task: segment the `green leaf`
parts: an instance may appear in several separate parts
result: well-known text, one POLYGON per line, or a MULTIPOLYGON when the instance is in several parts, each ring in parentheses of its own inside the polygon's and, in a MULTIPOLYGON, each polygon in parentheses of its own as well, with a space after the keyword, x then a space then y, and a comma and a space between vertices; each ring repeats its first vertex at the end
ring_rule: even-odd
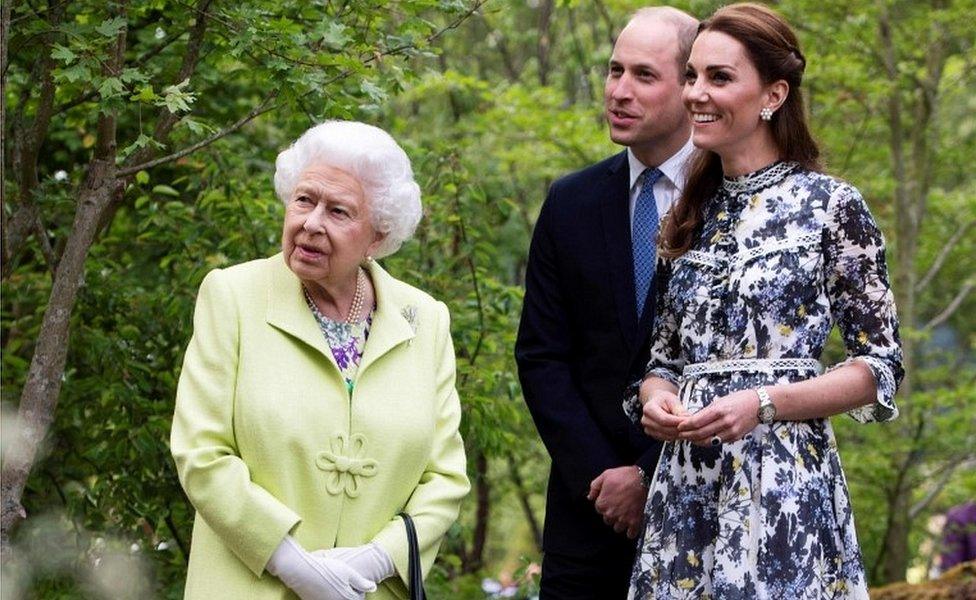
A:
POLYGON ((138 92, 130 97, 130 100, 146 103, 154 103, 159 98, 151 85, 147 85, 140 88, 138 92))
POLYGON ((99 84, 98 89, 100 96, 104 99, 117 95, 125 91, 124 85, 119 78, 114 77, 110 77, 105 79, 99 84))
POLYGON ((99 25, 95 27, 96 32, 106 37, 111 38, 117 36, 122 29, 126 26, 126 20, 121 17, 116 17, 104 21, 99 25))
POLYGON ((157 100, 155 104, 165 106, 171 113, 175 114, 179 112, 190 112, 190 106, 196 99, 194 93, 184 90, 184 88, 190 84, 188 79, 179 84, 166 87, 163 91, 163 97, 161 101, 157 100))
POLYGON ((165 185, 160 184, 153 187, 153 193, 163 195, 175 197, 179 197, 180 193, 172 187, 165 185))
POLYGON ((321 38, 324 43, 331 48, 338 49, 349 42, 350 38, 346 32, 346 27, 342 23, 332 22, 323 32, 321 38))
POLYGON ((85 81, 89 79, 91 75, 90 71, 86 65, 79 63, 67 68, 59 70, 56 76, 56 79, 63 80, 72 83, 79 81, 85 81))
POLYGON ((151 137, 141 133, 134 142, 122 149, 119 153, 119 160, 123 159, 129 156, 134 151, 148 146, 152 146, 158 149, 162 149, 164 146, 156 141, 151 137))
POLYGON ((128 83, 145 82, 148 78, 146 74, 139 70, 134 68, 125 68, 120 77, 123 82, 128 83))
POLYGON ((135 178, 136 182, 142 185, 147 184, 150 180, 149 174, 145 170, 141 170, 136 173, 135 178))
POLYGON ((387 97, 386 91, 371 82, 365 79, 360 86, 363 92, 378 104, 383 103, 387 97))
POLYGON ((51 53, 51 57, 57 60, 60 60, 67 64, 73 62, 78 56, 68 48, 59 44, 55 44, 54 49, 51 53))
POLYGON ((187 128, 193 133, 197 135, 214 132, 214 128, 200 121, 189 118, 185 118, 180 121, 179 125, 187 128))

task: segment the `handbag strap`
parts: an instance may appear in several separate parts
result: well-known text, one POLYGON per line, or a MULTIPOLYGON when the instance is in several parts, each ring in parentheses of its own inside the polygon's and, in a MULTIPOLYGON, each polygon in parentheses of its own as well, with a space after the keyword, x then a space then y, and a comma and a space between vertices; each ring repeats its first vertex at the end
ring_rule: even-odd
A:
POLYGON ((407 513, 403 512, 398 515, 403 519, 406 529, 407 534, 409 563, 408 569, 409 595, 410 600, 426 600, 426 596, 423 584, 423 579, 418 540, 414 523, 411 517, 407 513))

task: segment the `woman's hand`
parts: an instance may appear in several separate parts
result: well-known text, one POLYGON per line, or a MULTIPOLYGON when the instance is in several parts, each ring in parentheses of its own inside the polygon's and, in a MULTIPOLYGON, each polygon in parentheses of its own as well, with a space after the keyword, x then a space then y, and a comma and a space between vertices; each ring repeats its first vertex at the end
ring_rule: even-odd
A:
POLYGON ((395 574, 395 566, 392 559, 386 551, 376 543, 368 543, 360 546, 350 547, 338 547, 326 550, 319 550, 312 552, 312 556, 342 560, 365 578, 378 584, 380 582, 395 574))
POLYGON ((737 441, 750 432, 759 424, 758 417, 759 398, 754 389, 738 391, 714 400, 710 405, 683 421, 677 427, 678 439, 687 440, 698 445, 709 446, 713 438, 717 437, 721 443, 737 441))
POLYGON ((650 436, 663 441, 673 441, 677 439, 679 433, 678 426, 689 418, 687 411, 673 391, 648 385, 648 380, 641 385, 640 396, 643 408, 641 424, 645 433, 650 436))
POLYGON ((303 600, 362 600, 366 593, 376 591, 375 583, 361 575, 344 561, 334 558, 314 555, 308 552, 291 536, 286 536, 271 557, 266 567, 268 572, 276 576, 303 600))

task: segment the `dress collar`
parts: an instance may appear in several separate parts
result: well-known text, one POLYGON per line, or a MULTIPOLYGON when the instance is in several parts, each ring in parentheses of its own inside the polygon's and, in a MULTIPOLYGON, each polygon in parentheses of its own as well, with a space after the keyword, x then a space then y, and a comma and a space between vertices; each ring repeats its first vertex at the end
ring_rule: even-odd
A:
POLYGON ((798 167, 798 163, 778 161, 750 173, 735 177, 723 177, 722 189, 731 195, 754 193, 760 191, 778 183, 798 167))

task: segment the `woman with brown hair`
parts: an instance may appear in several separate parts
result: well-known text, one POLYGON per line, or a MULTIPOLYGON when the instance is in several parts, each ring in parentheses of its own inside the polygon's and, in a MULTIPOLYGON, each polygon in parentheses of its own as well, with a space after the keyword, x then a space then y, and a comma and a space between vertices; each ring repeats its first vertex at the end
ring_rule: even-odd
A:
POLYGON ((846 486, 829 417, 846 411, 860 422, 895 419, 894 395, 903 373, 895 309, 887 277, 882 236, 857 189, 820 171, 817 147, 806 125, 800 90, 805 61, 791 27, 773 10, 754 4, 736 4, 722 8, 701 24, 689 61, 683 99, 694 123, 693 142, 700 150, 683 193, 662 229, 655 323, 650 362, 639 392, 624 407, 650 436, 666 441, 648 498, 645 527, 632 577, 631 598, 867 598, 866 583, 846 486), (849 358, 821 375, 820 356, 834 323, 840 328, 849 358))

